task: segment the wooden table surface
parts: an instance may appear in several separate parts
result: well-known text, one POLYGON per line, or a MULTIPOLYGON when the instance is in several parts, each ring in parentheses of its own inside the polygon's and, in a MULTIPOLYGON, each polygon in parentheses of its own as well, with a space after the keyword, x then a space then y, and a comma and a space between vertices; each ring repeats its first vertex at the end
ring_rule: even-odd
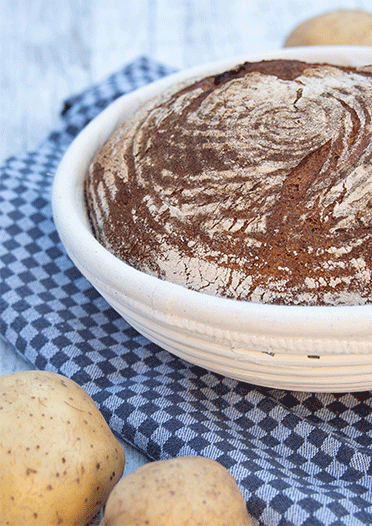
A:
POLYGON ((0 125, 2 139, 0 143, 0 159, 23 150, 35 147, 53 127, 65 98, 104 78, 138 56, 145 55, 180 69, 235 55, 273 50, 282 47, 285 37, 297 24, 310 17, 328 10, 344 7, 370 10, 372 0, 128 0, 0 0, 0 57, 1 71, 0 94, 0 125))
MULTIPOLYGON (((338 8, 347 8, 371 10, 371 0, 345 1, 333 0, 0 0, 0 57, 1 71, 0 94, 0 159, 5 158, 20 151, 32 149, 52 130, 63 104, 64 99, 103 79, 137 57, 145 55, 163 63, 181 69, 230 56, 279 49, 290 31, 302 21, 323 12, 338 8)), ((5 342, 0 342, 0 375, 29 367, 5 342)), ((147 460, 141 455, 125 445, 127 456, 126 474, 147 460)))

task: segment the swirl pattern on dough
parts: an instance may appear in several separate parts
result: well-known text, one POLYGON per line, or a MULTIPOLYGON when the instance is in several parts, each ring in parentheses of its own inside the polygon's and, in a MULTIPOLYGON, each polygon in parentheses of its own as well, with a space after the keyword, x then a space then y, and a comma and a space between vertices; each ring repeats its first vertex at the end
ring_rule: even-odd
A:
POLYGON ((243 64, 235 70, 196 81, 190 86, 180 86, 147 103, 117 129, 96 155, 89 169, 86 187, 87 206, 94 233, 98 240, 116 255, 137 269, 198 291, 246 301, 294 305, 353 305, 371 303, 372 235, 372 76, 370 72, 334 66, 280 60, 243 64))

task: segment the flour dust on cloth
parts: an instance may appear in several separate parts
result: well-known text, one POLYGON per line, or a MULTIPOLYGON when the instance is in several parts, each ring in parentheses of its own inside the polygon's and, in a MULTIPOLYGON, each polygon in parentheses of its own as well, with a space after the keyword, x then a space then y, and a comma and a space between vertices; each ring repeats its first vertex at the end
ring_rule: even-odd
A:
POLYGON ((372 523, 372 442, 371 393, 322 394, 289 392, 258 387, 223 377, 185 362, 145 339, 116 313, 77 270, 66 254, 54 227, 51 206, 51 186, 57 166, 66 149, 80 130, 115 98, 170 73, 170 69, 145 58, 139 58, 119 72, 66 103, 59 125, 35 151, 22 153, 6 160, 1 167, 0 210, 0 271, 1 275, 0 322, 1 335, 36 368, 58 372, 76 381, 91 395, 116 434, 152 459, 163 459, 180 455, 203 455, 217 460, 227 467, 239 484, 254 524, 266 526, 360 526, 372 523))

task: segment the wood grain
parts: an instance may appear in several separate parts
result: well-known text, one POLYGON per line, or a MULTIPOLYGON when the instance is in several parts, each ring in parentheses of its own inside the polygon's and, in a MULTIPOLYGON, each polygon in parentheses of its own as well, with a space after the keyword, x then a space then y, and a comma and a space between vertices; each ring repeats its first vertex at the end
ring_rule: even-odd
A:
MULTIPOLYGON (((174 67, 185 68, 209 61, 245 53, 252 53, 280 48, 289 32, 304 19, 324 11, 324 3, 320 0, 303 1, 293 0, 169 0, 34 0, 2 0, 0 12, 0 126, 2 138, 0 145, 0 159, 4 158, 21 150, 33 148, 46 136, 56 122, 64 99, 107 76, 138 56, 145 55, 174 67)), ((348 1, 327 0, 327 9, 346 7, 370 9, 370 0, 348 1)))

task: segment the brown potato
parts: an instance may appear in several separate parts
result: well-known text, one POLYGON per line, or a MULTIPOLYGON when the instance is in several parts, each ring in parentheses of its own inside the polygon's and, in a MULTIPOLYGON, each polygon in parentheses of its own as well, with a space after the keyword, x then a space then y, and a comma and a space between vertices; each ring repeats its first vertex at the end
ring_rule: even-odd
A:
POLYGON ((364 11, 347 9, 341 9, 322 14, 309 19, 298 26, 291 32, 285 41, 284 47, 323 45, 372 45, 372 14, 364 11))
POLYGON ((115 487, 111 493, 106 504, 104 517, 100 526, 187 526, 251 526, 251 522, 242 496, 235 480, 220 463, 200 456, 189 456, 167 460, 157 461, 143 465, 122 479, 115 487))
POLYGON ((123 448, 111 431, 91 397, 79 385, 59 374, 40 371, 26 371, 0 376, 0 526, 25 526, 84 525, 99 512, 114 485, 122 476, 125 460, 123 448))

